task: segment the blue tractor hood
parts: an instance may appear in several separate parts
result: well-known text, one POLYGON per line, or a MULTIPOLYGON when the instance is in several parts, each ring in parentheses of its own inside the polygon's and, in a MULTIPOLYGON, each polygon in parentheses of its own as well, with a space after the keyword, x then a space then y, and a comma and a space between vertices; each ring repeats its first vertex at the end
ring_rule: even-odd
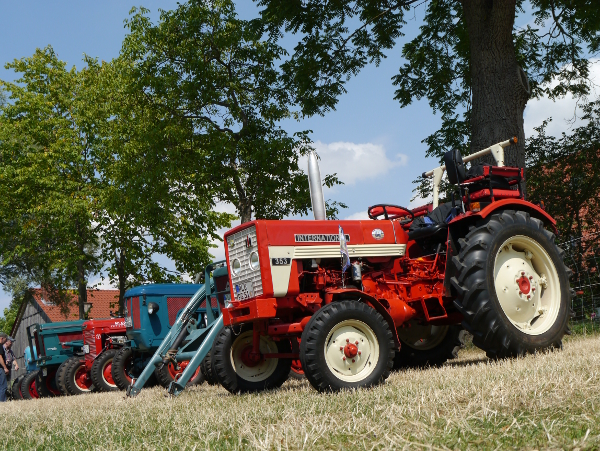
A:
POLYGON ((193 296, 199 289, 203 287, 203 284, 150 284, 135 287, 130 289, 125 292, 124 297, 126 298, 146 295, 149 296, 158 296, 181 295, 193 296))

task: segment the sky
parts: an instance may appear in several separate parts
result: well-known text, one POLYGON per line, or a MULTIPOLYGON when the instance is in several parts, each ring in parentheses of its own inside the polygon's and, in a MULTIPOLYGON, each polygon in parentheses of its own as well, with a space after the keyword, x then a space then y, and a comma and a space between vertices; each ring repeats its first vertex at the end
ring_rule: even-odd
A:
MULTIPOLYGON (((424 158, 426 147, 421 141, 440 127, 440 118, 433 113, 425 100, 417 101, 403 109, 393 100, 394 90, 391 80, 404 62, 400 55, 401 46, 397 45, 378 67, 370 64, 346 85, 347 93, 340 97, 336 110, 298 122, 289 122, 284 124, 287 131, 312 130, 311 138, 319 155, 322 175, 336 173, 345 184, 326 191, 325 197, 346 203, 349 207, 340 213, 340 219, 367 219, 366 211, 369 205, 386 202, 399 205, 416 206, 423 202, 411 203, 413 182, 420 173, 438 166, 436 160, 424 158)), ((0 80, 12 81, 16 78, 14 72, 4 69, 4 64, 13 60, 33 55, 35 49, 51 45, 60 57, 71 66, 83 67, 83 54, 108 60, 118 56, 126 30, 123 24, 133 6, 143 6, 151 10, 151 17, 155 22, 159 16, 158 9, 170 10, 177 6, 176 0, 140 0, 134 4, 131 0, 107 0, 99 1, 65 0, 50 2, 46 0, 23 0, 10 2, 5 0, 0 3, 0 80)), ((554 119, 547 132, 556 135, 568 130, 577 104, 571 97, 555 102, 547 99, 531 100, 525 111, 525 134, 530 137, 534 128, 551 115, 554 119)), ((425 11, 422 5, 406 16, 405 40, 411 39, 418 33, 425 11)), ((257 6, 249 0, 238 0, 238 14, 245 19, 258 15, 257 6)), ((10 296, 0 289, 0 313, 10 303, 10 296)), ((100 284, 101 288, 109 288, 108 282, 97 276, 90 279, 90 285, 100 284)), ((217 259, 223 259, 224 253, 221 245, 212 252, 217 259)), ((592 75, 600 82, 599 64, 593 66, 592 75)), ((219 205, 219 210, 235 212, 231 205, 219 205)), ((169 262, 157 256, 160 262, 174 268, 169 262)), ((296 41, 291 37, 285 41, 289 46, 296 41)))

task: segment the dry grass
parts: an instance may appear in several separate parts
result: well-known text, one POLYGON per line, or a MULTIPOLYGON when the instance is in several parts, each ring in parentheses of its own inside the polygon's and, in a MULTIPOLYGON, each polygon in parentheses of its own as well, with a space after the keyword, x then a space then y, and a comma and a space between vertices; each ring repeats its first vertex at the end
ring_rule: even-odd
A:
POLYGON ((439 368, 394 373, 383 386, 373 389, 325 395, 316 393, 306 382, 288 381, 281 390, 254 395, 231 396, 224 389, 204 385, 190 389, 177 398, 167 398, 159 388, 145 390, 135 399, 124 399, 122 393, 115 393, 8 403, 0 407, 0 413, 14 431, 5 431, 2 444, 10 449, 157 449, 372 449, 425 448, 476 449, 516 448, 520 449, 569 448, 600 449, 600 336, 571 338, 566 344, 563 351, 498 362, 488 362, 482 353, 474 349, 467 349, 456 363, 439 368))

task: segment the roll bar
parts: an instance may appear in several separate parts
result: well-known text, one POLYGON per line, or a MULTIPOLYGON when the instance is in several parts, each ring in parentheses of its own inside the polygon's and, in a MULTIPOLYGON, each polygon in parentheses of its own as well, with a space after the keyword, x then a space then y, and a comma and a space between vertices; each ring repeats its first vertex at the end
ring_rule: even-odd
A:
MULTIPOLYGON (((498 143, 463 158, 463 162, 465 163, 491 153, 495 161, 497 166, 501 167, 504 166, 504 148, 512 144, 517 144, 517 137, 513 137, 508 140, 498 143)), ((423 173, 422 175, 424 178, 433 176, 433 208, 437 207, 439 203, 439 188, 443 174, 447 166, 444 165, 423 173)))

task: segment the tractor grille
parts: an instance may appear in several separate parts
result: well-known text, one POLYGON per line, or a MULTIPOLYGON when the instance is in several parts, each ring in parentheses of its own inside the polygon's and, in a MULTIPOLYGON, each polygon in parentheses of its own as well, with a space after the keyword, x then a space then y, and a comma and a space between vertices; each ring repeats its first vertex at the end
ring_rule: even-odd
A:
MULTIPOLYGON (((215 309, 218 307, 218 302, 216 297, 212 296, 211 298, 211 302, 210 303, 212 308, 215 309)), ((206 308, 206 300, 203 300, 200 305, 200 308, 206 308)))
POLYGON ((97 355, 96 342, 95 337, 95 333, 94 329, 89 329, 91 330, 86 330, 84 333, 84 344, 88 345, 89 347, 89 353, 88 355, 93 358, 92 359, 96 357, 97 355))
POLYGON ((229 253, 229 269, 233 286, 234 299, 238 301, 243 300, 262 295, 263 291, 261 276, 260 267, 255 270, 251 269, 250 264, 250 255, 254 252, 258 252, 258 246, 255 225, 231 235, 227 238, 227 242, 229 253), (241 268, 237 276, 232 269, 232 263, 237 258, 241 264, 241 268))
POLYGON ((186 306, 190 298, 186 297, 171 297, 173 298, 167 297, 167 304, 169 321, 169 325, 172 326, 176 320, 177 314, 180 310, 186 306))
POLYGON ((133 328, 139 328, 141 327, 140 316, 140 308, 139 297, 132 297, 131 300, 132 305, 132 309, 130 312, 132 319, 133 328))

